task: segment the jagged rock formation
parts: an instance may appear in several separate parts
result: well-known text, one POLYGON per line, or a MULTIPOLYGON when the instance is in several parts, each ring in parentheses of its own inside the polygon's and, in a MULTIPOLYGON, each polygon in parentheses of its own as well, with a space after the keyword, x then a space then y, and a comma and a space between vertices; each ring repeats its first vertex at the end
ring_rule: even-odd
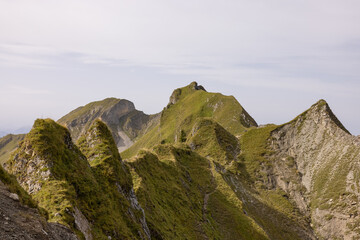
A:
POLYGON ((94 172, 96 178, 106 194, 112 199, 117 199, 109 206, 116 211, 116 221, 121 223, 119 225, 128 224, 130 228, 136 226, 142 229, 139 233, 142 239, 151 239, 150 232, 145 217, 144 211, 139 204, 133 189, 130 172, 128 168, 121 159, 110 131, 104 123, 99 120, 95 120, 94 122, 85 135, 84 135, 79 139, 78 144, 81 150, 87 158, 94 172))
MULTIPOLYGON (((117 187, 127 193, 127 189, 131 188, 131 181, 125 173, 121 172, 120 157, 110 133, 107 129, 107 135, 112 141, 100 141, 96 138, 91 144, 93 148, 85 153, 89 154, 92 150, 98 154, 92 158, 98 157, 102 160, 90 161, 97 164, 92 168, 86 158, 72 141, 69 132, 63 127, 48 119, 43 120, 38 119, 10 160, 5 166, 9 172, 15 175, 20 184, 33 198, 37 203, 49 213, 49 221, 62 224, 72 229, 78 236, 83 237, 87 240, 114 237, 118 239, 129 238, 134 238, 143 232, 140 221, 135 217, 133 221, 126 213, 130 208, 131 202, 126 201, 125 197, 120 198, 120 191, 116 195, 108 189, 117 187), (103 148, 105 152, 98 151, 103 148), (113 182, 113 186, 108 185, 113 182)), ((96 131, 91 126, 91 131, 96 131)), ((134 214, 138 214, 137 208, 134 214)))
POLYGON ((133 103, 125 99, 109 98, 99 101, 90 103, 85 106, 76 109, 58 120, 58 122, 68 128, 74 141, 78 140, 80 136, 84 134, 89 128, 92 122, 98 118, 102 120, 110 129, 120 152, 130 147, 137 138, 146 132, 148 128, 152 126, 158 120, 158 115, 147 115, 140 111, 136 110, 133 103))
MULTIPOLYGON (((47 211, 49 223, 43 222, 43 229, 50 233, 54 222, 72 236, 88 239, 308 239, 359 239, 360 231, 359 203, 360 195, 360 138, 351 135, 336 117, 323 99, 290 122, 279 126, 271 125, 258 126, 254 120, 232 96, 208 92, 194 81, 189 85, 175 90, 171 96, 169 103, 159 115, 148 116, 136 110, 131 102, 125 100, 111 99, 92 103, 74 111, 58 121, 68 126, 77 143, 73 143, 68 130, 49 119, 36 121, 32 130, 26 136, 5 166, 31 197, 4 171, 0 171, 1 180, 11 186, 22 204, 26 203, 47 211), (119 138, 125 139, 123 133, 135 143, 119 155, 119 138)), ((7 197, 4 201, 10 204, 9 193, 4 193, 0 183, 0 193, 7 197)), ((41 215, 34 213, 34 227, 41 215)), ((10 208, 19 209, 13 204, 10 208)))

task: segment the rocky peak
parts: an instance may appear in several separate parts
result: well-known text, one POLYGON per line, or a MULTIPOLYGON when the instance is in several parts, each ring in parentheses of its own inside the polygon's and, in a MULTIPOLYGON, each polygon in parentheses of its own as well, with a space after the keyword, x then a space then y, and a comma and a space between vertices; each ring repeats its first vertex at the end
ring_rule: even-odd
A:
POLYGON ((144 211, 139 204, 133 190, 130 172, 128 168, 121 159, 121 158, 114 140, 110 131, 104 122, 98 119, 92 123, 92 124, 88 131, 79 139, 78 143, 79 147, 88 159, 97 179, 102 185, 104 190, 108 195, 112 195, 112 198, 117 199, 115 206, 123 214, 122 217, 126 217, 132 220, 133 222, 126 220, 131 224, 143 228, 139 233, 143 239, 151 239, 150 232, 145 219, 144 211), (126 213, 123 212, 126 205, 130 205, 126 213))
POLYGON ((332 121, 336 126, 340 128, 347 133, 350 134, 350 133, 339 120, 335 115, 328 104, 325 100, 321 99, 310 108, 311 112, 313 113, 317 111, 321 116, 323 121, 332 121))
POLYGON ((44 180, 47 180, 54 175, 58 175, 57 170, 53 171, 54 168, 57 169, 61 163, 58 157, 64 154, 64 151, 75 151, 76 148, 72 142, 70 134, 65 128, 57 124, 52 119, 37 119, 34 124, 30 132, 25 136, 24 140, 20 143, 19 147, 15 152, 12 158, 4 165, 12 174, 16 175, 21 186, 31 194, 38 192, 41 188, 44 180))
POLYGON ((134 104, 126 99, 108 98, 103 100, 90 103, 82 107, 76 109, 58 120, 59 123, 66 126, 69 130, 73 139, 77 141, 79 137, 85 134, 90 127, 91 124, 97 119, 101 119, 109 128, 120 152, 134 144, 132 140, 140 135, 157 119, 157 115, 147 115, 140 111, 136 110, 134 104))
POLYGON ((86 133, 79 139, 78 144, 80 148, 87 158, 90 163, 90 165, 94 166, 110 158, 117 162, 121 162, 121 158, 118 151, 115 143, 111 133, 106 124, 99 119, 98 119, 93 122, 91 126, 86 133))
POLYGON ((202 85, 198 85, 198 83, 194 81, 195 82, 192 82, 189 86, 193 88, 195 90, 201 90, 206 91, 204 87, 202 85))
POLYGON ((359 207, 359 203, 352 200, 359 198, 359 193, 353 185, 354 179, 359 173, 357 166, 360 158, 356 137, 352 136, 341 123, 324 100, 320 100, 292 121, 277 128, 271 134, 271 147, 274 153, 273 159, 274 167, 274 182, 294 199, 300 209, 309 214, 318 236, 325 239, 334 239, 339 238, 350 239, 355 236, 355 232, 359 230, 358 225, 351 224, 360 220, 359 216, 352 213, 354 209, 359 207), (332 226, 341 226, 336 229, 332 226))
POLYGON ((310 108, 301 114, 289 123, 294 124, 298 126, 298 130, 303 127, 305 123, 310 124, 315 124, 314 126, 320 128, 327 129, 331 132, 339 131, 340 130, 345 133, 351 135, 350 133, 343 125, 335 115, 328 104, 325 100, 321 99, 310 107, 310 108))
POLYGON ((31 130, 20 144, 18 148, 5 166, 10 173, 14 175, 21 186, 38 202, 39 206, 45 209, 49 214, 49 221, 58 222, 73 229, 74 231, 74 226, 84 235, 86 240, 91 240, 92 236, 89 223, 79 209, 75 199, 83 198, 88 194, 94 195, 96 184, 91 172, 90 167, 84 156, 72 142, 70 134, 67 129, 50 119, 37 119, 34 124, 31 130), (51 205, 52 201, 59 201, 63 204, 56 208, 51 205))
POLYGON ((100 117, 100 118, 105 120, 109 124, 115 124, 117 123, 119 118, 130 112, 135 110, 135 106, 132 102, 125 99, 120 99, 120 100, 104 112, 100 117))
POLYGON ((175 89, 170 97, 169 103, 170 105, 174 104, 179 101, 179 99, 188 94, 198 90, 206 91, 204 87, 200 85, 198 85, 198 83, 194 81, 188 85, 182 88, 175 89))

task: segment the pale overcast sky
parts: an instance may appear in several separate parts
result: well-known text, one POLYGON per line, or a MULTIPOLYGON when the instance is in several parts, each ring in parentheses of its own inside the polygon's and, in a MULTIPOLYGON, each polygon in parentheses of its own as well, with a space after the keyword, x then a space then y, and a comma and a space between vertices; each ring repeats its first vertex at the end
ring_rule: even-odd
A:
POLYGON ((137 108, 147 113, 158 113, 167 103, 172 90, 196 81, 210 91, 235 96, 259 124, 270 123, 283 123, 291 120, 321 98, 326 99, 342 123, 356 136, 360 133, 360 0, 354 0, 198 0, 115 0, 0 0, 0 131, 11 130, 30 125, 38 117, 50 117, 56 120, 75 108, 92 101, 110 97, 126 98, 134 102, 137 108))

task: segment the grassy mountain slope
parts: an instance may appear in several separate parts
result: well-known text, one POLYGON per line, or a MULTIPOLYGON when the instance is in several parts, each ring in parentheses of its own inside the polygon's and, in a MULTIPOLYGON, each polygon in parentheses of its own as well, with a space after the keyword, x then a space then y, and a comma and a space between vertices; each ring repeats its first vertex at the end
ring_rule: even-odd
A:
POLYGON ((208 159, 214 166, 215 171, 213 173, 217 183, 227 189, 225 196, 229 199, 236 199, 242 207, 241 209, 261 227, 271 239, 315 239, 309 224, 300 212, 295 203, 289 199, 285 192, 278 189, 267 189, 258 181, 261 180, 261 171, 260 166, 264 164, 268 164, 265 157, 267 153, 266 144, 266 139, 270 136, 270 132, 275 126, 269 126, 265 128, 256 128, 250 129, 243 134, 240 141, 214 121, 207 119, 201 119, 193 128, 192 135, 187 142, 192 149, 208 159))
MULTIPOLYGON (((90 164, 96 178, 101 187, 103 192, 112 201, 108 201, 107 207, 111 210, 112 214, 101 216, 101 225, 106 226, 110 232, 117 228, 120 233, 124 231, 126 227, 136 229, 141 233, 141 238, 145 239, 150 238, 149 230, 145 220, 142 208, 137 204, 137 200, 134 194, 130 172, 128 168, 122 161, 110 131, 106 125, 99 120, 95 120, 85 135, 81 136, 78 142, 79 147, 87 158, 90 164)), ((113 236, 118 238, 120 236, 113 236)))
MULTIPOLYGON (((170 103, 162 113, 159 125, 143 137, 133 146, 121 154, 126 157, 134 155, 140 147, 149 147, 156 143, 163 143, 150 152, 143 152, 137 157, 130 160, 136 177, 134 182, 151 184, 155 187, 163 184, 147 183, 154 179, 155 173, 159 172, 164 177, 164 170, 172 171, 171 176, 175 176, 182 163, 201 163, 190 150, 183 146, 189 145, 190 149, 202 155, 203 166, 207 166, 207 170, 202 170, 198 164, 187 168, 196 171, 197 179, 207 179, 207 184, 202 183, 209 188, 201 191, 207 206, 206 209, 214 214, 209 221, 212 226, 217 226, 216 231, 207 233, 207 225, 194 224, 197 220, 194 216, 193 225, 201 226, 198 232, 211 238, 230 239, 235 236, 241 239, 248 239, 252 234, 239 226, 243 225, 259 234, 260 238, 283 239, 315 239, 308 219, 301 214, 295 202, 289 199, 287 194, 279 188, 268 189, 261 182, 264 175, 261 168, 265 164, 269 164, 266 157, 267 151, 267 140, 270 136, 270 132, 277 126, 269 126, 265 128, 254 129, 250 128, 257 124, 243 112, 241 106, 231 97, 226 97, 220 94, 209 93, 198 87, 195 82, 183 88, 175 90, 170 99, 170 103), (138 170, 151 162, 149 166, 145 167, 146 171, 151 171, 151 167, 157 165, 157 161, 164 162, 171 166, 175 165, 174 169, 168 169, 167 165, 162 164, 156 167, 155 171, 145 181, 142 176, 147 173, 138 170), (226 105, 218 113, 218 105, 226 105), (180 153, 175 154, 177 148, 184 150, 180 153), (241 116, 245 116, 246 121, 241 121, 241 116), (234 135, 241 137, 241 142, 234 135), (193 160, 186 162, 187 157, 193 160)), ((169 222, 181 222, 181 218, 174 214, 169 222)), ((143 196, 161 196, 165 193, 151 192, 143 196)), ((155 206, 155 210, 163 207, 155 205, 154 201, 150 204, 140 197, 146 205, 155 206)), ((180 206, 173 206, 174 212, 183 211, 180 206)), ((164 234, 165 229, 157 229, 156 232, 164 234)), ((181 228, 178 231, 171 231, 180 235, 181 228)), ((178 236, 171 235, 166 238, 173 238, 178 236)), ((162 181, 171 182, 170 178, 162 181)), ((165 199, 163 205, 168 206, 165 199)), ((200 237, 193 234, 193 238, 200 237)), ((166 221, 158 219, 155 221, 166 221)), ((167 209, 166 214, 171 210, 167 209)))
POLYGON ((0 165, 2 165, 9 159, 12 152, 15 151, 20 141, 24 139, 25 134, 20 134, 16 135, 10 134, 5 136, 0 139, 0 165))
POLYGON ((189 134, 195 122, 200 118, 210 118, 216 121, 232 134, 236 136, 240 134, 250 127, 258 125, 252 118, 242 107, 233 96, 225 96, 219 93, 212 93, 206 92, 203 88, 199 88, 195 81, 189 85, 175 90, 170 98, 170 103, 161 113, 160 121, 154 126, 131 147, 122 153, 123 158, 128 158, 135 155, 141 148, 149 148, 161 143, 174 143, 186 141, 185 137, 189 134))
MULTIPOLYGON (((77 233, 79 237, 87 239, 107 239, 107 236, 121 238, 134 238, 141 230, 140 226, 133 223, 126 224, 122 221, 125 217, 118 219, 121 214, 121 211, 113 211, 119 204, 114 202, 120 199, 113 199, 111 194, 104 191, 104 181, 100 181, 99 177, 101 170, 93 170, 90 166, 86 158, 75 145, 71 141, 70 133, 63 127, 48 119, 37 119, 32 129, 15 152, 12 159, 6 165, 7 170, 15 175, 18 181, 27 192, 31 194, 34 200, 49 213, 49 221, 61 223, 69 227, 77 233)), ((114 145, 108 148, 113 149, 114 145)), ((131 221, 128 217, 126 221, 131 221)))
POLYGON ((265 232, 250 218, 242 211, 241 202, 236 199, 228 198, 229 192, 225 185, 220 185, 213 175, 214 168, 207 159, 191 151, 188 147, 180 145, 176 147, 166 144, 155 147, 152 152, 143 151, 129 163, 132 171, 135 190, 141 204, 144 208, 149 225, 154 239, 250 239, 267 239, 265 232))

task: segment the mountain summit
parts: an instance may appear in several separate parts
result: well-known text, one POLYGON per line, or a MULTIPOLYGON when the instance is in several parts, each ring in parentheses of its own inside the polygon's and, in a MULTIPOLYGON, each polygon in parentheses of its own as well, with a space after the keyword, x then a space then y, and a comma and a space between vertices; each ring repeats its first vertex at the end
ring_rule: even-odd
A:
POLYGON ((151 126, 157 119, 157 115, 147 115, 140 111, 136 110, 133 103, 124 99, 109 98, 99 101, 90 103, 85 106, 77 108, 58 120, 58 123, 67 127, 75 141, 79 139, 79 137, 87 131, 94 120, 99 118, 110 128, 113 136, 118 147, 119 151, 123 151, 132 145, 134 140, 151 126))

